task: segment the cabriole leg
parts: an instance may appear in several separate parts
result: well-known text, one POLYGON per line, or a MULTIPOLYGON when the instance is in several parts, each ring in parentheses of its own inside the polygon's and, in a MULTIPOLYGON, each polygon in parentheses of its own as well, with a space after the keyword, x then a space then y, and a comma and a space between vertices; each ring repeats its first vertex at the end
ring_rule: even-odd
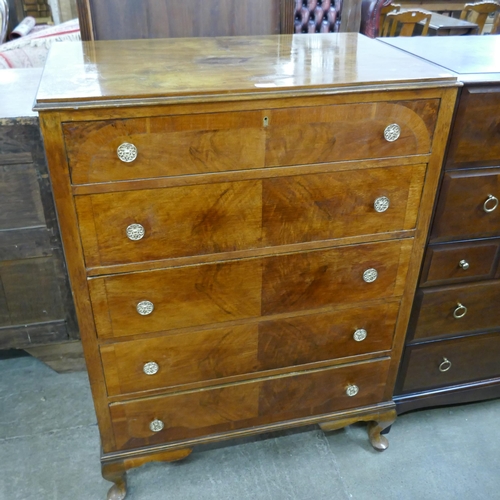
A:
POLYGON ((382 451, 388 448, 389 444, 388 439, 383 435, 381 435, 381 432, 392 425, 396 419, 396 410, 392 410, 385 413, 380 414, 377 419, 368 423, 368 433, 370 442, 375 449, 382 451))

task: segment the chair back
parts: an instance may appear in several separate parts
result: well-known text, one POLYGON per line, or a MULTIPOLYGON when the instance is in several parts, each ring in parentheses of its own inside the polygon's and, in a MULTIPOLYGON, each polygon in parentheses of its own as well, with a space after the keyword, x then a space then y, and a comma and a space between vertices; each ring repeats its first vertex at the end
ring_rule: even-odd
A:
POLYGON ((384 27, 385 20, 388 13, 393 12, 399 12, 401 8, 401 5, 397 4, 390 4, 382 7, 380 13, 380 26, 384 27))
POLYGON ((412 36, 417 23, 424 23, 421 35, 427 35, 432 14, 426 11, 415 9, 396 12, 387 12, 384 24, 382 28, 382 37, 389 36, 412 36))
POLYGON ((493 22, 491 33, 497 33, 498 31, 500 20, 500 3, 490 0, 486 0, 478 2, 465 4, 460 16, 460 19, 464 20, 468 20, 477 24, 478 26, 478 34, 482 34, 487 19, 490 14, 496 13, 493 22))

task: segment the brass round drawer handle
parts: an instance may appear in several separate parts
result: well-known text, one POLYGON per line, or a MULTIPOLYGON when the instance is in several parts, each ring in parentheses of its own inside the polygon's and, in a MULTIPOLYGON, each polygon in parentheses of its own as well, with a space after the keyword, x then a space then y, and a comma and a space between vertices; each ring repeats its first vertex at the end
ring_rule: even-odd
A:
POLYGON ((387 126, 384 131, 384 138, 389 142, 393 142, 397 140, 400 137, 401 129, 399 125, 394 123, 387 126))
POLYGON ((451 368, 452 364, 446 357, 443 357, 443 361, 440 363, 439 367, 439 371, 441 372, 445 372, 449 370, 451 368))
POLYGON ((149 425, 150 430, 154 432, 159 432, 164 428, 164 424, 161 420, 155 419, 149 425))
POLYGON ((457 306, 454 310, 453 315, 455 319, 459 319, 464 317, 467 313, 467 307, 458 302, 457 305, 457 306))
POLYGON ((498 207, 499 203, 499 202, 498 198, 493 195, 489 194, 488 193, 488 197, 484 203, 483 206, 484 211, 488 213, 492 212, 498 207))
POLYGON ((152 313, 154 309, 154 304, 149 301, 145 300, 140 302, 139 302, 136 307, 137 311, 139 314, 144 316, 148 315, 152 313))
POLYGON ((145 234, 145 230, 143 226, 140 224, 135 223, 130 225, 126 228, 126 234, 129 239, 133 241, 135 241, 139 240, 143 238, 145 234))
POLYGON ((464 270, 465 270, 469 269, 470 265, 469 264, 466 260, 460 260, 459 265, 460 268, 464 270))
POLYGON ((349 397, 353 397, 357 395, 359 391, 359 387, 353 384, 349 384, 346 389, 346 393, 349 397))
POLYGON ((378 274, 377 270, 373 268, 368 268, 370 269, 365 270, 363 274, 363 279, 366 283, 370 283, 375 281, 377 279, 378 275, 378 274))
POLYGON ((122 143, 117 149, 117 155, 119 159, 123 162, 128 163, 133 162, 137 157, 138 151, 135 145, 128 143, 122 143))
POLYGON ((149 376, 154 375, 159 372, 159 366, 156 362, 152 361, 144 364, 143 369, 144 373, 149 376))
POLYGON ((366 339, 367 335, 367 331, 364 329, 358 329, 354 332, 353 336, 354 340, 358 342, 360 342, 366 339))
POLYGON ((378 197, 374 202, 374 207, 375 211, 380 213, 384 212, 388 209, 390 205, 390 201, 388 197, 382 196, 383 197, 378 197))

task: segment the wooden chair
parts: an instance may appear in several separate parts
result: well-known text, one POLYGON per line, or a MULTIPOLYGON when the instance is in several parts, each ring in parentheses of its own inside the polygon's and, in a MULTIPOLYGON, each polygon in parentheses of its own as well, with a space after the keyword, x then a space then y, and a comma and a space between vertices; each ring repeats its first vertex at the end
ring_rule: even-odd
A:
POLYGON ((401 5, 397 4, 390 4, 386 6, 383 6, 380 12, 380 26, 383 27, 384 25, 387 14, 391 12, 399 12, 401 8, 401 5))
POLYGON ((465 4, 459 19, 471 21, 478 25, 478 34, 482 34, 487 17, 492 13, 496 13, 493 24, 493 27, 490 33, 497 33, 499 28, 500 20, 500 3, 490 0, 486 0, 476 3, 469 3, 465 4))
POLYGON ((381 36, 412 36, 416 24, 424 21, 424 23, 421 35, 425 36, 428 31, 431 18, 431 13, 426 11, 415 9, 407 10, 400 12, 391 12, 387 14, 384 23, 381 36))

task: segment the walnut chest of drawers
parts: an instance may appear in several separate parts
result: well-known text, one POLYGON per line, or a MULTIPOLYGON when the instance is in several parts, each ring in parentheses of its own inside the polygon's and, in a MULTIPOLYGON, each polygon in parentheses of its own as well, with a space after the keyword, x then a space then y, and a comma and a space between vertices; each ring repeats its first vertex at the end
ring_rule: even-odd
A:
POLYGON ((356 34, 205 39, 57 44, 49 57, 37 100, 101 435, 103 476, 114 482, 109 498, 125 496, 125 470, 151 460, 175 460, 185 457, 196 444, 316 422, 326 431, 360 420, 369 422, 369 436, 374 447, 384 450, 388 441, 379 433, 396 418, 392 393, 457 89, 456 78, 395 49, 356 34))
POLYGON ((444 165, 445 169, 440 188, 410 323, 395 395, 399 413, 417 408, 453 403, 461 403, 500 396, 500 206, 500 85, 500 36, 483 37, 436 37, 415 43, 410 40, 393 40, 388 42, 453 71, 462 82, 444 165))

